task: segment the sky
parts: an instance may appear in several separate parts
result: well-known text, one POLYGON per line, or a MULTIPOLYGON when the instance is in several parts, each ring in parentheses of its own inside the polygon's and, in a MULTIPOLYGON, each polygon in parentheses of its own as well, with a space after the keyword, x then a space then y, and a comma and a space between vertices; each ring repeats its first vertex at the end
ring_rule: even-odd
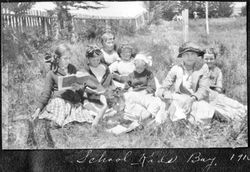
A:
MULTIPOLYGON (((77 9, 72 9, 69 11, 73 14, 80 14, 90 16, 100 16, 108 18, 132 18, 141 14, 147 10, 143 7, 143 1, 131 1, 115 2, 101 1, 101 3, 107 8, 102 8, 97 10, 93 9, 83 10, 85 9, 75 10, 77 9)), ((32 10, 41 10, 39 11, 53 10, 56 6, 54 3, 50 2, 37 2, 32 8, 32 10)), ((234 6, 239 8, 247 4, 245 3, 247 2, 234 2, 234 6)), ((95 3, 90 1, 88 2, 93 5, 95 3)))
MULTIPOLYGON (((94 9, 90 9, 86 10, 82 9, 77 10, 75 9, 71 9, 70 12, 76 14, 81 14, 91 16, 99 16, 115 18, 117 17, 124 18, 132 18, 136 16, 141 14, 146 11, 146 10, 142 4, 143 4, 143 1, 132 1, 118 2, 114 2, 102 1, 101 3, 103 4, 105 8, 97 9, 99 10, 94 9)), ((57 6, 51 2, 37 2, 32 8, 32 10, 39 10, 41 11, 52 10, 57 6)), ((92 3, 94 2, 89 2, 92 3)))

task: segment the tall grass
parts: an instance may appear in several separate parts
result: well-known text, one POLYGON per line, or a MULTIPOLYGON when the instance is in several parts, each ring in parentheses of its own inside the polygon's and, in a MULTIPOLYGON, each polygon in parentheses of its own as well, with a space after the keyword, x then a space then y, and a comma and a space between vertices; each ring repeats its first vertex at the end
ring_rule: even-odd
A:
MULTIPOLYGON (((149 128, 126 135, 114 136, 104 132, 104 128, 98 133, 93 136, 90 132, 90 126, 86 124, 76 126, 52 131, 52 134, 57 143, 57 148, 80 148, 101 147, 105 148, 110 147, 199 147, 219 146, 221 147, 234 146, 241 146, 246 144, 245 142, 239 143, 234 140, 228 141, 228 133, 231 125, 223 128, 217 127, 215 131, 207 131, 200 128, 188 128, 168 122, 162 126, 156 131, 149 128), (218 132, 223 133, 218 136, 218 132)), ((36 107, 35 102, 39 99, 43 86, 46 72, 49 70, 43 60, 45 53, 52 51, 55 46, 60 43, 65 43, 65 41, 49 41, 40 42, 40 46, 36 47, 30 42, 27 42, 28 49, 32 55, 33 60, 28 61, 24 54, 19 52, 13 57, 14 61, 8 61, 2 68, 2 89, 3 111, 2 115, 4 123, 3 128, 3 146, 6 148, 24 148, 26 145, 19 144, 22 133, 15 137, 16 130, 26 131, 25 125, 20 125, 14 121, 30 117, 36 107)), ((190 41, 195 41, 203 47, 214 47, 218 52, 218 64, 222 69, 224 77, 224 86, 229 97, 236 99, 245 104, 247 103, 247 70, 246 61, 247 57, 246 52, 246 18, 242 17, 236 20, 232 18, 228 19, 210 19, 210 35, 206 37, 205 28, 205 21, 202 19, 196 21, 190 20, 189 35, 190 41)), ((172 64, 177 60, 178 46, 183 42, 182 25, 176 22, 172 22, 160 21, 159 25, 152 25, 145 29, 141 30, 135 34, 127 34, 119 33, 117 36, 117 43, 129 40, 139 51, 147 53, 153 57, 153 63, 152 70, 161 83, 165 78, 172 64)), ((74 44, 66 42, 70 49, 69 55, 71 56, 72 62, 80 70, 85 67, 86 63, 85 55, 86 45, 94 43, 92 41, 80 41, 74 44)), ((11 56, 7 48, 3 55, 7 54, 11 56)), ((43 39, 36 38, 38 41, 43 39)))

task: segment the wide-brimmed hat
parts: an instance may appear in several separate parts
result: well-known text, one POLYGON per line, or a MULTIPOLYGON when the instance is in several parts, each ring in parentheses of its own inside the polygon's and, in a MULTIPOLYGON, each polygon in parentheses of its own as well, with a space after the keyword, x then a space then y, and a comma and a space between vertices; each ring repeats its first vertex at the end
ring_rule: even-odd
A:
POLYGON ((199 46, 192 42, 187 42, 183 44, 179 47, 179 53, 177 57, 177 58, 181 58, 183 53, 188 52, 194 52, 198 54, 198 56, 203 56, 205 52, 202 50, 201 49, 199 46))

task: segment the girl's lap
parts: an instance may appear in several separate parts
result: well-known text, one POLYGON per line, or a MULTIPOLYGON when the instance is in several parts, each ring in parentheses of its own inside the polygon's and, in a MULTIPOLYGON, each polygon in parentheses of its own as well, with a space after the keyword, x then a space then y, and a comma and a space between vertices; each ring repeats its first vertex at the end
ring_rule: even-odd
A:
POLYGON ((82 122, 92 122, 96 114, 95 112, 85 108, 80 104, 74 104, 61 98, 54 98, 50 100, 48 104, 43 111, 39 116, 39 119, 47 119, 55 122, 59 125, 62 126, 68 123, 73 121, 82 122))

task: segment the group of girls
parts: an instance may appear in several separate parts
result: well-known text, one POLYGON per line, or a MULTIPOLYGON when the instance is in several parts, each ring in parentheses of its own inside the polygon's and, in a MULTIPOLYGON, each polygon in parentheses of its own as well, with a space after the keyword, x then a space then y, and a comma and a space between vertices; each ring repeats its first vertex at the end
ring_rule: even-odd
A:
POLYGON ((133 46, 127 42, 119 45, 117 51, 114 34, 109 32, 103 35, 101 41, 103 48, 88 45, 85 56, 87 60, 87 68, 83 69, 76 69, 70 62, 70 57, 67 53, 67 46, 63 44, 57 47, 54 54, 53 59, 57 61, 53 70, 49 71, 46 77, 44 90, 38 101, 36 112, 33 114, 33 118, 44 119, 50 120, 52 125, 62 127, 74 121, 92 123, 93 126, 97 126, 108 110, 122 111, 124 116, 133 120, 142 121, 149 118, 153 118, 157 124, 161 124, 168 118, 173 121, 182 120, 182 119, 202 123, 206 119, 215 119, 224 121, 239 120, 246 115, 246 107, 238 102, 227 97, 222 92, 223 88, 222 83, 222 71, 215 65, 216 53, 211 49, 203 51, 195 44, 191 42, 187 42, 180 46, 178 58, 181 58, 181 62, 174 65, 168 73, 165 79, 159 88, 155 86, 157 80, 150 68, 152 64, 152 57, 140 52, 136 52, 133 46), (102 88, 106 91, 102 93, 92 91, 87 89, 88 84, 74 86, 72 90, 68 90, 58 91, 58 76, 64 76, 72 74, 76 74, 80 75, 86 72, 97 81, 93 89, 102 88), (121 95, 113 95, 118 88, 123 91, 121 95), (112 100, 110 97, 119 97, 113 101, 113 105, 109 105, 112 100))

